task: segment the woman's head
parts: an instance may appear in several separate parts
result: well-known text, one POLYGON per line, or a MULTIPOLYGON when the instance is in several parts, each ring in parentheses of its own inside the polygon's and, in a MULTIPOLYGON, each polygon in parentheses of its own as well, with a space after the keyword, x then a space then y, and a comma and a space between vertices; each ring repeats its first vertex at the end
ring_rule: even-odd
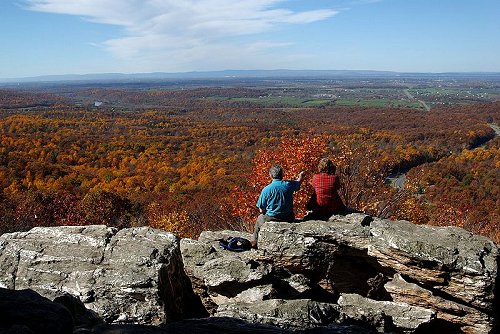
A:
POLYGON ((327 158, 322 158, 324 159, 321 159, 318 165, 318 170, 320 173, 335 174, 336 170, 336 167, 331 160, 327 158))

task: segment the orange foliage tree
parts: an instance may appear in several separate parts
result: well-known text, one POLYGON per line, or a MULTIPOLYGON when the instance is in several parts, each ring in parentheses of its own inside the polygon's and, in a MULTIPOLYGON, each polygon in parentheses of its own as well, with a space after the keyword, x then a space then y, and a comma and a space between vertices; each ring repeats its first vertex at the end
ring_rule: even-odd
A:
MULTIPOLYGON (((252 221, 256 218, 258 211, 256 207, 256 202, 261 190, 271 181, 269 174, 269 168, 274 164, 279 164, 284 168, 285 172, 284 179, 294 179, 302 170, 308 173, 299 191, 295 193, 294 198, 295 215, 300 216, 305 214, 305 205, 312 191, 312 187, 309 183, 310 177, 310 173, 315 170, 318 162, 326 153, 328 149, 328 136, 304 134, 296 137, 284 137, 276 148, 258 150, 253 158, 252 169, 245 186, 237 187, 231 195, 231 204, 235 215, 241 217, 247 221, 252 221)), ((251 229, 251 222, 247 228, 251 229)))
POLYGON ((423 204, 427 208, 428 216, 426 223, 439 226, 447 226, 451 225, 461 227, 471 232, 487 236, 498 242, 500 241, 500 186, 498 182, 500 175, 500 158, 499 139, 494 139, 486 146, 471 150, 467 149, 458 154, 453 154, 434 163, 425 165, 420 168, 412 170, 408 175, 408 179, 419 186, 423 204))
POLYGON ((396 150, 391 149, 397 145, 397 138, 389 134, 362 129, 357 132, 345 135, 324 135, 305 134, 295 137, 284 137, 281 142, 276 148, 259 150, 254 157, 251 173, 248 177, 246 186, 236 188, 231 197, 231 201, 234 214, 243 218, 248 222, 249 230, 258 212, 255 204, 260 192, 270 181, 268 173, 269 167, 275 163, 282 165, 285 170, 285 178, 293 178, 302 170, 308 172, 301 188, 294 196, 294 209, 297 217, 303 216, 306 211, 306 203, 313 191, 310 182, 314 173, 316 173, 319 160, 324 157, 329 157, 337 167, 337 174, 340 178, 341 186, 339 193, 345 205, 372 215, 381 217, 410 218, 420 223, 425 212, 420 209, 420 203, 415 199, 410 185, 406 188, 398 190, 391 187, 384 182, 393 167, 401 158, 396 150))

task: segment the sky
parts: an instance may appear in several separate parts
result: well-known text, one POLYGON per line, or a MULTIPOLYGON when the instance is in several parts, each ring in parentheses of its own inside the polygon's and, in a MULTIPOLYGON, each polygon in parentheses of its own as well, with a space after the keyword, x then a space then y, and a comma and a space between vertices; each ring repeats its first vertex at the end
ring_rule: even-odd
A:
POLYGON ((188 0, 0 0, 0 78, 16 78, 44 75, 110 73, 182 72, 196 71, 276 69, 338 70, 374 70, 408 72, 500 72, 500 0, 188 0))

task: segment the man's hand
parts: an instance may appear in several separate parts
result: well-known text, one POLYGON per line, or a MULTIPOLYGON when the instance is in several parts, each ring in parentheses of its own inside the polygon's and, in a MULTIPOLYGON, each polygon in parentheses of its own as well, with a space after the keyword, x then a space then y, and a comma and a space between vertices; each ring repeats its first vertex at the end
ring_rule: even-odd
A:
POLYGON ((298 182, 302 182, 304 178, 306 172, 305 171, 301 171, 298 175, 297 179, 296 179, 298 182))

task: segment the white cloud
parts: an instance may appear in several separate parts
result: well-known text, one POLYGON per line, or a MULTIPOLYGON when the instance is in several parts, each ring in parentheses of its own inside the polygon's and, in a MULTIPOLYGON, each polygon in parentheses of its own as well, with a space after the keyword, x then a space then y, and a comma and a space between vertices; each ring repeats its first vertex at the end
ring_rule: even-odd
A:
POLYGON ((252 41, 245 45, 235 42, 235 37, 255 35, 273 31, 284 25, 313 23, 335 16, 338 12, 330 9, 317 9, 305 11, 294 11, 286 7, 290 0, 245 0, 241 1, 231 0, 25 0, 28 9, 41 12, 75 15, 97 23, 115 25, 123 27, 123 37, 105 41, 100 45, 119 58, 135 62, 138 70, 148 70, 148 66, 154 70, 159 68, 168 70, 193 68, 194 64, 211 64, 212 68, 229 68, 234 61, 228 57, 239 57, 239 64, 233 66, 249 66, 242 61, 247 60, 256 64, 264 61, 263 51, 287 46, 295 41, 270 41, 268 35, 265 41, 252 41), (209 57, 220 59, 215 61, 209 57))

